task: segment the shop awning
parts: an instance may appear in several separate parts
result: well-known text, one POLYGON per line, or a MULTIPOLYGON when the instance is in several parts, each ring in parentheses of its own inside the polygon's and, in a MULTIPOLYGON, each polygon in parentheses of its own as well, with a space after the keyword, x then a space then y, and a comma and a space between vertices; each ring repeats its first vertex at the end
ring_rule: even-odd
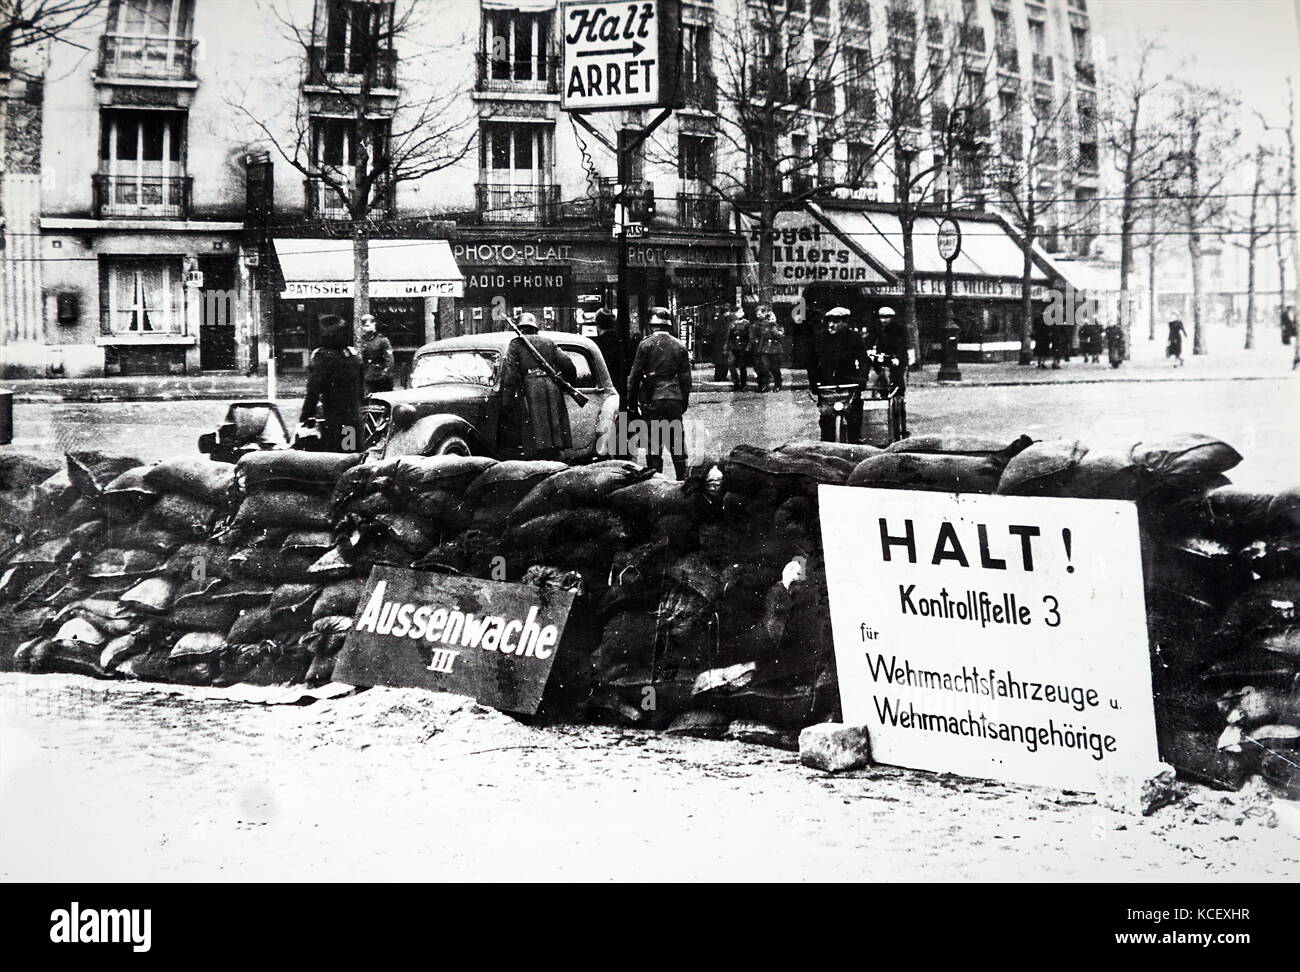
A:
MULTIPOLYGON (((463 295, 464 278, 454 259, 447 240, 390 239, 369 241, 369 298, 458 297, 463 295)), ((280 296, 292 298, 328 298, 353 296, 354 263, 352 241, 348 239, 302 239, 276 238, 274 244, 285 286, 280 296)))
POLYGON ((489 9, 502 9, 534 12, 554 9, 556 5, 556 0, 481 0, 482 7, 489 9))
MULTIPOLYGON (((880 270, 898 277, 903 274, 903 236, 899 216, 889 212, 832 208, 817 204, 808 204, 813 213, 836 233, 861 249, 880 270)), ((999 220, 993 219, 977 219, 959 216, 955 218, 962 235, 961 252, 953 263, 954 274, 1018 281, 1022 276, 1023 257, 1020 245, 999 220)), ((939 254, 936 239, 940 217, 922 216, 916 219, 913 229, 914 266, 918 274, 939 275, 945 272, 946 264, 939 254)), ((1042 285, 1048 284, 1048 277, 1036 260, 1032 277, 1033 284, 1042 285)))
POLYGON ((1067 259, 1056 257, 1049 257, 1049 262, 1065 282, 1073 286, 1076 291, 1087 292, 1093 294, 1116 293, 1120 291, 1120 275, 1118 266, 1085 260, 1067 259))

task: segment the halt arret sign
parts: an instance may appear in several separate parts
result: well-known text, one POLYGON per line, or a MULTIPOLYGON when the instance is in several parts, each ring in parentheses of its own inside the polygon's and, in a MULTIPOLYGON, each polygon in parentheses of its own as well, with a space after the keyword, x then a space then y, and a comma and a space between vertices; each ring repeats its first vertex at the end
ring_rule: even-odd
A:
POLYGON ((501 710, 531 715, 538 710, 574 596, 574 592, 388 567, 374 567, 359 603, 357 614, 335 666, 334 679, 347 685, 417 687, 469 696, 501 710))
POLYGON ((636 0, 596 2, 589 0, 570 0, 561 4, 561 31, 563 42, 562 108, 567 111, 667 106, 677 101, 678 0, 636 0))
POLYGON ((1158 760, 1137 519, 1133 504, 1098 500, 995 496, 820 486, 819 501, 834 645, 844 722, 868 727, 873 757, 880 763, 1088 791, 1115 777, 1147 777, 1157 769, 1158 760))

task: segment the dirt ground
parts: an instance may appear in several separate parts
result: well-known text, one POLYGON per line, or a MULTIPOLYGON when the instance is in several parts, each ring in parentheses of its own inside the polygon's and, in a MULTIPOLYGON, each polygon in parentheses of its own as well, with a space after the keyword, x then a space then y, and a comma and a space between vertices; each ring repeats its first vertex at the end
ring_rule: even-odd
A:
POLYGON ((1274 798, 1259 779, 1235 795, 1190 786, 1182 800, 1145 818, 1101 808, 1092 796, 882 767, 834 777, 802 767, 791 752, 753 745, 588 726, 531 727, 461 697, 383 688, 305 705, 265 705, 201 698, 204 690, 97 681, 80 676, 0 674, 0 877, 7 881, 698 880, 1294 880, 1300 876, 1300 804, 1274 798))

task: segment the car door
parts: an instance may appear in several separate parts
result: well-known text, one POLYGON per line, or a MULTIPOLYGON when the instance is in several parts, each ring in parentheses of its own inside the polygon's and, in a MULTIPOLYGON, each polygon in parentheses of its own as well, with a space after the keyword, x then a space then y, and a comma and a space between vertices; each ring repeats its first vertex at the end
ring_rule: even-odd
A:
POLYGON ((598 371, 588 349, 582 346, 560 343, 561 350, 572 360, 576 374, 573 385, 590 399, 586 406, 580 407, 570 397, 565 396, 570 421, 573 443, 572 453, 566 453, 565 459, 587 459, 593 454, 598 430, 598 421, 603 401, 606 396, 599 384, 598 371))

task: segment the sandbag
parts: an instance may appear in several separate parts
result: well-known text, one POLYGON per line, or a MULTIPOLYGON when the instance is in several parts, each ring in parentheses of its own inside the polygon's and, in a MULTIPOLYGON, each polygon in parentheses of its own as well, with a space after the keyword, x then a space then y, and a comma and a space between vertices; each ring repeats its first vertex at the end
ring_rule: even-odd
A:
POLYGON ((321 581, 349 577, 354 571, 354 566, 352 562, 337 546, 327 551, 309 565, 307 572, 309 578, 315 581, 321 581))
POLYGON ((1246 647, 1247 642, 1266 634, 1282 631, 1297 623, 1297 604, 1300 600, 1300 577, 1292 576, 1275 580, 1265 581, 1253 585, 1236 598, 1224 616, 1213 638, 1227 651, 1246 647))
POLYGON ((318 557, 334 546, 333 534, 327 530, 299 530, 289 533, 282 542, 280 548, 283 553, 302 552, 312 552, 318 557))
POLYGON ((176 588, 176 581, 166 574, 145 578, 119 597, 119 602, 141 613, 160 614, 167 612, 171 608, 176 588))
POLYGON ((7 562, 8 566, 13 567, 28 565, 47 567, 63 566, 75 551, 75 544, 68 538, 64 537, 31 544, 24 544, 11 554, 7 562))
POLYGON ((176 606, 162 622, 169 629, 179 631, 211 631, 225 633, 238 617, 241 608, 238 602, 233 600, 219 601, 192 601, 176 606))
POLYGON ((933 454, 992 458, 1001 461, 1003 465, 1030 446, 1034 440, 1024 434, 1009 442, 998 438, 950 433, 946 433, 913 436, 891 443, 884 451, 892 453, 933 454))
POLYGON ((861 487, 906 489, 947 492, 991 494, 997 489, 1002 469, 1001 461, 991 457, 914 453, 894 453, 886 452, 859 463, 848 478, 847 485, 861 487))
POLYGON ((1218 710, 1227 724, 1243 726, 1248 729, 1272 723, 1300 726, 1300 678, 1295 678, 1289 686, 1277 688, 1267 686, 1259 687, 1251 685, 1228 690, 1218 697, 1218 710))
POLYGON ((520 524, 539 515, 581 506, 597 505, 614 491, 653 476, 652 470, 624 460, 606 460, 585 466, 567 468, 555 473, 536 485, 519 503, 508 519, 510 525, 520 524))
POLYGON ((509 498, 517 503, 534 487, 550 476, 568 468, 564 462, 548 460, 537 461, 519 460, 506 460, 494 464, 484 469, 464 490, 464 500, 471 506, 496 502, 504 498, 509 498))
POLYGON ((245 610, 232 625, 225 640, 230 644, 249 644, 273 637, 277 634, 292 627, 295 623, 292 617, 284 614, 274 617, 269 609, 245 610))
POLYGON ((814 454, 793 454, 770 451, 747 445, 740 445, 733 449, 722 464, 722 487, 724 491, 753 493, 769 486, 783 493, 800 492, 815 494, 817 484, 841 485, 845 483, 855 466, 847 460, 831 456, 814 454))
POLYGON ((628 669, 643 669, 649 672, 654 660, 657 624, 654 610, 632 610, 618 613, 609 618, 604 627, 599 647, 592 658, 592 666, 599 678, 609 677, 628 669))
POLYGON ((241 607, 266 605, 275 592, 276 587, 274 583, 252 579, 227 580, 214 589, 209 591, 206 596, 210 601, 223 604, 230 603, 241 607))
POLYGON ((357 453, 317 452, 291 449, 250 452, 241 456, 235 466, 235 478, 246 494, 282 489, 301 490, 315 492, 325 489, 332 491, 343 473, 362 462, 364 455, 357 453))
POLYGON ((1300 624, 1292 624, 1280 630, 1269 632, 1260 636, 1257 644, 1260 649, 1282 655, 1300 662, 1300 624))
POLYGON ((432 489, 427 491, 411 495, 407 501, 408 512, 415 513, 427 520, 441 532, 450 533, 458 533, 470 524, 471 518, 460 494, 442 489, 432 489))
POLYGON ((195 631, 183 635, 170 650, 169 656, 173 661, 182 659, 193 660, 214 656, 220 653, 226 645, 226 639, 222 634, 208 631, 195 631))
POLYGON ((201 458, 177 458, 162 462, 152 467, 145 475, 145 483, 161 493, 180 493, 218 507, 227 506, 231 501, 235 476, 234 469, 228 464, 201 458))
POLYGON ((996 493, 1003 495, 1031 495, 1058 496, 1063 485, 1071 479, 1078 465, 1088 453, 1088 448, 1077 440, 1057 439, 1035 443, 1027 447, 1008 462, 997 485, 996 493))
POLYGON ((439 455, 435 456, 403 456, 397 462, 393 475, 396 488, 411 494, 423 492, 430 489, 441 489, 461 494, 487 469, 495 464, 497 460, 482 456, 439 455))
POLYGON ((65 673, 86 675, 99 678, 115 677, 113 673, 102 667, 99 662, 100 648, 83 641, 62 641, 56 638, 39 641, 31 651, 28 663, 31 671, 38 673, 65 673))
POLYGON ((83 496, 98 500, 109 484, 121 474, 140 465, 140 460, 132 457, 110 455, 92 450, 66 452, 65 456, 68 475, 72 486, 83 496))
POLYGON ((167 572, 182 575, 184 579, 195 580, 226 577, 229 571, 229 551, 215 544, 190 541, 183 544, 170 554, 163 568, 167 572))
POLYGON ((534 517, 509 529, 505 538, 513 547, 538 550, 553 544, 566 544, 598 537, 621 545, 626 540, 627 530, 623 519, 614 512, 593 507, 562 510, 534 517))
POLYGON ((7 451, 0 452, 0 491, 11 491, 33 486, 47 479, 63 468, 63 464, 57 460, 33 454, 7 451))
POLYGON ((423 517, 413 514, 405 514, 385 514, 378 517, 373 521, 373 527, 376 533, 393 541, 416 555, 423 554, 439 540, 440 532, 434 523, 423 517))
POLYGON ((1143 497, 1151 486, 1150 476, 1144 467, 1132 461, 1127 452, 1105 451, 1088 451, 1066 475, 1056 488, 1054 496, 1136 501, 1143 497))
POLYGON ((1235 449, 1218 439, 1195 433, 1186 433, 1148 443, 1140 442, 1133 446, 1130 453, 1132 460, 1143 467, 1162 485, 1178 487, 1198 484, 1206 474, 1221 474, 1236 466, 1242 458, 1235 449))
POLYGON ((880 454, 884 450, 868 444, 860 444, 829 442, 814 440, 798 440, 785 443, 778 447, 778 452, 794 455, 808 455, 841 459, 856 465, 867 458, 880 454))
POLYGON ((238 529, 269 528, 294 529, 331 529, 332 517, 328 500, 321 495, 287 490, 274 490, 252 494, 243 499, 233 525, 238 529))
POLYGON ((325 586, 320 592, 313 606, 312 615, 314 620, 329 616, 355 616, 358 603, 366 583, 365 579, 357 578, 333 582, 325 586))
POLYGON ((148 515, 149 523, 193 538, 206 536, 218 517, 218 509, 210 503, 181 493, 172 493, 162 496, 150 509, 148 515))
POLYGON ((1163 730, 1158 733, 1160 759, 1173 766, 1180 777, 1217 789, 1235 791, 1243 786, 1250 774, 1249 764, 1242 756, 1219 750, 1216 732, 1188 730, 1163 730))
POLYGON ((136 549, 107 548, 93 558, 86 571, 86 576, 93 578, 109 578, 126 577, 150 573, 160 568, 163 562, 162 556, 152 551, 136 549))
POLYGON ((145 465, 140 465, 125 471, 106 485, 101 495, 102 508, 107 515, 115 519, 132 519, 137 517, 156 501, 160 494, 157 489, 147 484, 144 477, 152 467, 145 465))
POLYGON ((362 495, 348 502, 345 507, 345 512, 362 519, 371 519, 379 515, 393 513, 398 511, 398 507, 390 496, 381 492, 375 492, 362 495))
POLYGON ((655 475, 642 481, 616 490, 608 496, 608 504, 615 512, 641 523, 650 523, 664 516, 694 516, 696 501, 683 484, 660 475, 655 475))
POLYGON ((229 559, 230 570, 235 576, 243 579, 272 581, 278 583, 306 582, 312 580, 309 569, 318 559, 310 553, 281 553, 275 550, 251 549, 236 552, 229 559))
POLYGON ((157 553, 170 559, 174 552, 189 542, 190 533, 171 529, 149 522, 142 522, 120 531, 112 538, 114 545, 130 547, 157 553))
POLYGON ((1251 584, 1253 578, 1248 565, 1229 548, 1210 539, 1194 535, 1188 537, 1172 538, 1156 544, 1148 576, 1148 586, 1158 586, 1190 596, 1215 606, 1216 610, 1222 610, 1251 584))
POLYGON ((1225 485, 1208 491, 1196 507, 1195 514, 1200 527, 1213 535, 1233 538, 1243 543, 1255 538, 1283 535, 1295 531, 1300 524, 1300 491, 1290 490, 1277 493, 1250 490, 1232 485, 1225 485))
POLYGON ((276 590, 271 599, 268 609, 275 620, 281 620, 287 617, 297 623, 303 623, 311 617, 312 606, 321 589, 319 584, 291 583, 280 585, 276 590))
POLYGON ((149 647, 148 629, 138 628, 107 641, 101 651, 98 664, 105 670, 113 671, 129 658, 147 651, 149 647))

